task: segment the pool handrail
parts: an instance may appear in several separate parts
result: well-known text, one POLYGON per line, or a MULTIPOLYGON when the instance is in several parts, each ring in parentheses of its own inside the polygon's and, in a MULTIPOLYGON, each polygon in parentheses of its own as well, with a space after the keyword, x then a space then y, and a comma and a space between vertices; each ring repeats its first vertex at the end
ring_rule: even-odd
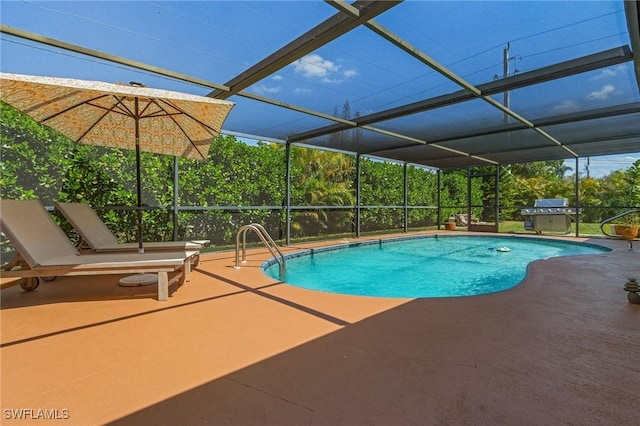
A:
POLYGON ((604 230, 605 225, 614 221, 622 217, 627 215, 636 213, 640 213, 640 209, 633 209, 626 211, 611 217, 604 220, 600 223, 600 229, 602 233, 606 236, 613 238, 624 239, 628 242, 630 250, 633 250, 632 240, 624 238, 618 235, 614 235, 609 233, 604 230))
POLYGON ((240 263, 246 263, 246 233, 249 231, 254 231, 263 243, 269 250, 279 266, 279 276, 284 277, 286 270, 286 263, 285 258, 282 252, 270 235, 262 225, 257 223, 253 223, 243 226, 239 229, 236 238, 235 270, 240 268, 240 263), (242 235, 242 260, 240 260, 240 238, 242 235))

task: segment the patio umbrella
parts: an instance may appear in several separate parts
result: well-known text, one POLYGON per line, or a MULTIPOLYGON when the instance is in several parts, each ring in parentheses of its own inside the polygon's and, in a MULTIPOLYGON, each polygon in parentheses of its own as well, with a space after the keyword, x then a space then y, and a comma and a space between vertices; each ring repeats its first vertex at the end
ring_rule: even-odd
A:
POLYGON ((137 210, 139 251, 143 253, 142 234, 142 210, 140 172, 140 151, 204 160, 207 158, 209 147, 212 141, 220 132, 223 123, 234 104, 227 101, 177 92, 144 87, 140 83, 118 84, 72 79, 0 73, 0 99, 27 114, 35 120, 60 132, 77 143, 115 148, 132 149, 136 151, 137 210))

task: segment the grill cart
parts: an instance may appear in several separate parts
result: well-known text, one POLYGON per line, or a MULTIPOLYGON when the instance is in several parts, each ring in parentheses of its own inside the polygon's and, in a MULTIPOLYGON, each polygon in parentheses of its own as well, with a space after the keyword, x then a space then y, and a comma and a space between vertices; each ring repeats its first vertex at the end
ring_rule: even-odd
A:
POLYGON ((539 234, 543 232, 559 232, 566 233, 570 232, 571 221, 573 215, 577 214, 576 209, 568 207, 568 198, 554 198, 552 199, 539 199, 535 201, 533 208, 525 208, 521 210, 521 215, 531 219, 525 220, 524 225, 525 230, 534 231, 539 234))

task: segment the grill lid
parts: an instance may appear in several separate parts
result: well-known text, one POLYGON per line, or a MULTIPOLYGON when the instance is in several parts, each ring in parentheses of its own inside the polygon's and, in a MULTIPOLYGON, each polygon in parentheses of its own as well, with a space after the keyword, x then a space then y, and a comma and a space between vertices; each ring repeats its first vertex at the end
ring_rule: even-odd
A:
POLYGON ((575 214, 577 209, 568 207, 570 201, 566 198, 554 198, 552 199, 540 199, 536 200, 533 208, 527 208, 521 209, 521 214, 530 216, 537 215, 544 215, 557 214, 561 215, 568 214, 575 214))
POLYGON ((552 198, 550 199, 539 199, 534 202, 534 207, 539 208, 555 208, 568 207, 569 203, 568 198, 552 198))

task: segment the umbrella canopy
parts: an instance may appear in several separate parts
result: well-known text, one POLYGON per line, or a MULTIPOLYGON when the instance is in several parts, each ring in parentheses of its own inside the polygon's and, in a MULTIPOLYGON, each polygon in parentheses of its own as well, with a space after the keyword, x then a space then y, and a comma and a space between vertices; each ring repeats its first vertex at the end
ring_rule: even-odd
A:
POLYGON ((140 151, 205 160, 211 143, 220 132, 223 123, 234 104, 230 102, 178 92, 149 88, 136 83, 129 85, 61 78, 33 76, 0 73, 0 99, 27 114, 35 120, 60 132, 77 143, 107 147, 136 150, 138 205, 138 240, 142 252, 142 226, 140 170, 140 151))

